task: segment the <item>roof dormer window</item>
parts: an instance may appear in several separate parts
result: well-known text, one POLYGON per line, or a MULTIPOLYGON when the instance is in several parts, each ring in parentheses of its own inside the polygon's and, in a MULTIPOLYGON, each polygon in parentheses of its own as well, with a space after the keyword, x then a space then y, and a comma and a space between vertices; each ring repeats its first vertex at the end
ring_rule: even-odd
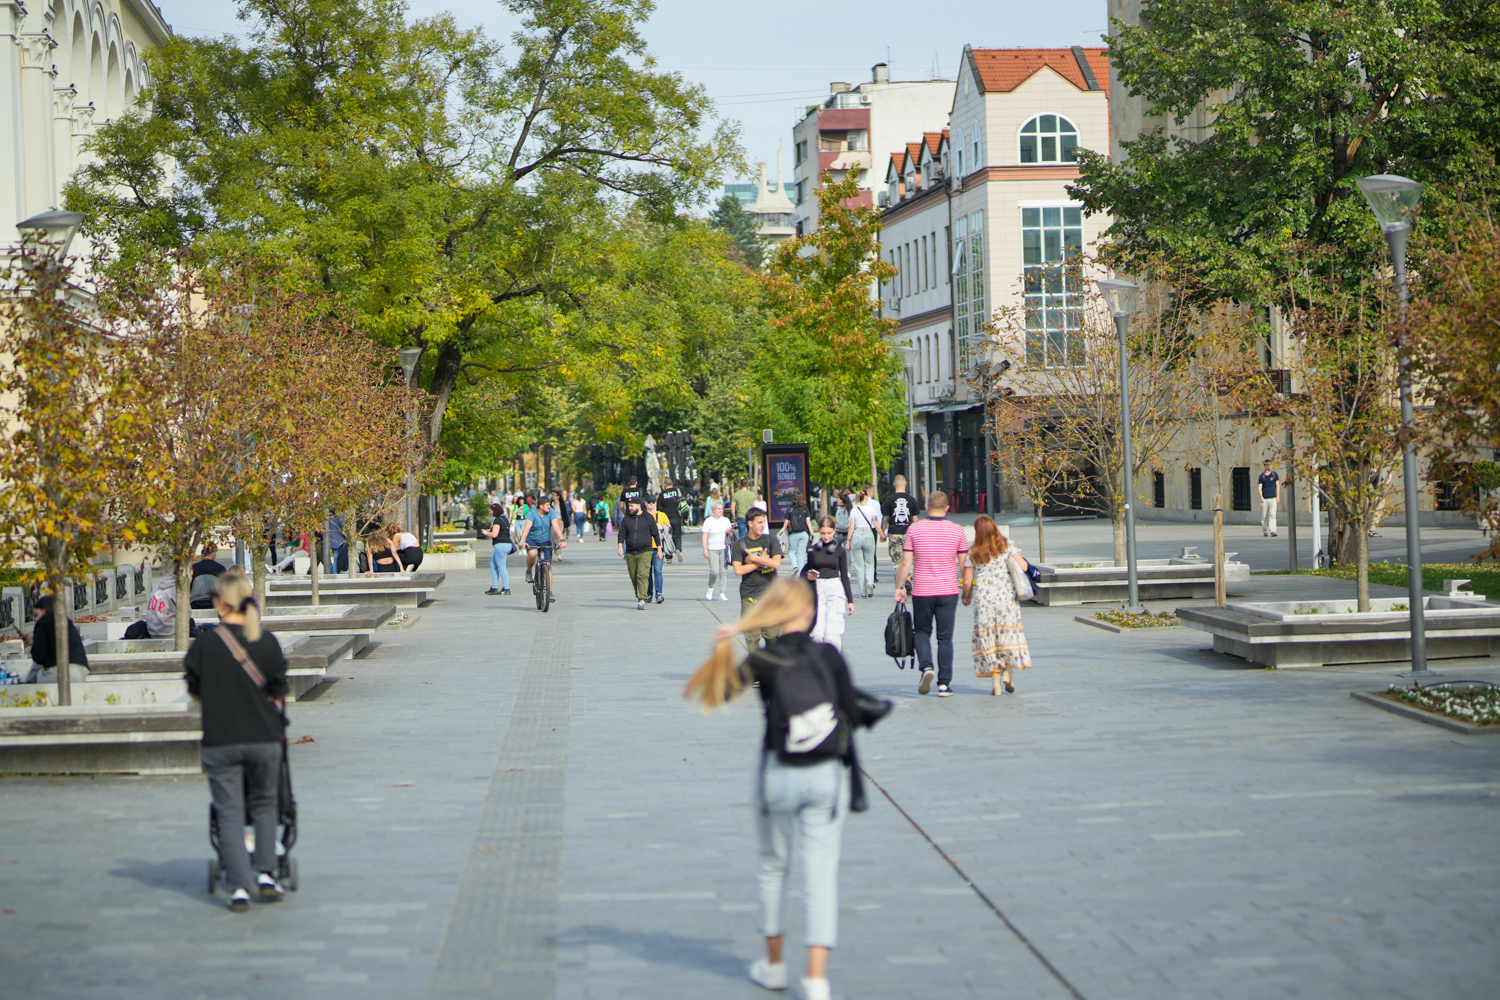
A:
POLYGON ((1075 163, 1078 140, 1078 129, 1067 119, 1054 114, 1042 114, 1034 117, 1025 124, 1019 133, 1019 151, 1021 164, 1050 163, 1075 163))

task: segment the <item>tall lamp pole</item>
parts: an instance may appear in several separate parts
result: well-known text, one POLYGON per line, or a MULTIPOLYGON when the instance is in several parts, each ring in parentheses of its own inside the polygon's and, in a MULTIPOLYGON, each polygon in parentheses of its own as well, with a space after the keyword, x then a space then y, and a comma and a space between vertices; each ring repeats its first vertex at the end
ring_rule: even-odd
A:
POLYGON ((1125 533, 1127 568, 1128 602, 1125 611, 1138 614, 1144 610, 1140 603, 1135 539, 1133 450, 1128 382, 1129 368, 1127 337, 1130 318, 1134 311, 1139 287, 1128 281, 1111 279, 1097 281, 1097 286, 1106 299, 1116 327, 1120 370, 1120 390, 1122 449, 1122 472, 1125 490, 1125 533))
POLYGON ((913 403, 914 385, 913 374, 913 363, 918 349, 911 346, 899 346, 894 349, 902 355, 905 378, 905 392, 908 414, 907 449, 907 470, 909 478, 908 488, 921 495, 920 481, 916 470, 916 456, 914 444, 915 437, 913 403))
POLYGON ((1398 375, 1403 434, 1403 475, 1411 645, 1411 669, 1408 676, 1433 676, 1426 663, 1422 565, 1421 559, 1414 407, 1412 400, 1410 367, 1411 359, 1407 327, 1407 297, 1406 250, 1411 227, 1411 218, 1419 204, 1423 187, 1420 183, 1394 175, 1377 175, 1360 179, 1357 183, 1374 213, 1385 237, 1393 264, 1393 277, 1397 300, 1398 338, 1398 375))
MULTIPOLYGON (((409 346, 399 349, 400 360, 408 388, 412 387, 417 366, 424 348, 417 346, 409 346)), ((413 472, 408 467, 406 489, 404 529, 411 532, 414 526, 414 516, 413 495, 415 488, 413 472)), ((408 444, 415 437, 416 427, 415 428, 416 417, 414 410, 409 413, 408 428, 408 444)))

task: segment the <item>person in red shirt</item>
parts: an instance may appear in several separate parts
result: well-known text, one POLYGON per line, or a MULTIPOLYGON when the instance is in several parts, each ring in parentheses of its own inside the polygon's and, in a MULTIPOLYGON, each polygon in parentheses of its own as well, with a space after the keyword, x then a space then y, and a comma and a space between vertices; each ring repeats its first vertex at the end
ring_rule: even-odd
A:
POLYGON ((950 696, 953 667, 953 633, 959 599, 962 564, 969 547, 963 527, 947 519, 948 499, 944 491, 932 491, 927 497, 927 517, 910 526, 905 536, 902 559, 896 575, 895 598, 898 603, 907 601, 905 585, 909 578, 913 580, 912 599, 915 650, 921 670, 918 693, 929 694, 934 678, 931 638, 936 625, 938 648, 936 678, 938 697, 950 696))

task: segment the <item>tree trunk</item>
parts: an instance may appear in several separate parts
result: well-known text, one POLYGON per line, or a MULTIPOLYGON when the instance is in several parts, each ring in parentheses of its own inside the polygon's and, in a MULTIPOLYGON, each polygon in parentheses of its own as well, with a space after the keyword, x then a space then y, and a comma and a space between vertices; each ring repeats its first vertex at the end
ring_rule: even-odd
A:
POLYGON ((1345 526, 1352 530, 1355 559, 1357 594, 1357 611, 1362 612, 1370 611, 1368 536, 1365 531, 1357 530, 1359 522, 1350 522, 1345 526))
POLYGON ((1123 567, 1127 564, 1125 529, 1125 514, 1122 508, 1112 513, 1113 554, 1115 567, 1123 567))
POLYGON ((321 563, 321 555, 322 545, 314 541, 314 547, 317 551, 313 552, 310 567, 310 605, 316 607, 320 605, 320 591, 319 587, 321 563))
POLYGON ((71 679, 70 675, 71 653, 69 639, 68 586, 65 580, 56 590, 55 605, 53 610, 54 626, 54 647, 56 651, 55 665, 58 689, 58 705, 71 706, 71 679))
POLYGON ((872 429, 867 428, 867 442, 870 466, 870 479, 871 495, 874 500, 879 498, 875 495, 878 491, 877 486, 878 480, 877 475, 878 471, 873 443, 873 433, 872 429))
POLYGON ((352 580, 356 578, 358 546, 360 537, 356 520, 357 510, 351 508, 348 512, 345 519, 345 533, 347 548, 347 577, 352 580))
POLYGON ((1045 562, 1044 516, 1042 512, 1042 508, 1039 504, 1036 508, 1038 533, 1038 562, 1045 562))
POLYGON ((462 354, 451 340, 441 345, 433 371, 430 392, 433 397, 433 406, 428 427, 429 441, 434 447, 438 442, 447 405, 462 371, 462 354))
POLYGON ((254 594, 261 609, 266 608, 267 579, 269 575, 270 545, 257 545, 252 548, 252 557, 255 564, 255 573, 253 579, 254 594))
MULTIPOLYGON (((188 648, 190 635, 190 600, 192 576, 192 556, 188 554, 178 559, 174 567, 174 573, 176 581, 176 606, 174 612, 174 649, 182 653, 188 648)), ((194 550, 188 549, 189 554, 194 550)))

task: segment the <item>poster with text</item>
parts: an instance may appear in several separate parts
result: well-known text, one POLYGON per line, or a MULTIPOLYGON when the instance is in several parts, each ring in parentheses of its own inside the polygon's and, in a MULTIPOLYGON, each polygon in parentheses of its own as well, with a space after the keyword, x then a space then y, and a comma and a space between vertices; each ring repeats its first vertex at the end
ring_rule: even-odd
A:
POLYGON ((768 507, 768 518, 772 525, 778 525, 786 519, 787 513, 795 498, 806 498, 808 490, 808 456, 806 446, 787 445, 767 448, 763 453, 764 477, 768 507))

